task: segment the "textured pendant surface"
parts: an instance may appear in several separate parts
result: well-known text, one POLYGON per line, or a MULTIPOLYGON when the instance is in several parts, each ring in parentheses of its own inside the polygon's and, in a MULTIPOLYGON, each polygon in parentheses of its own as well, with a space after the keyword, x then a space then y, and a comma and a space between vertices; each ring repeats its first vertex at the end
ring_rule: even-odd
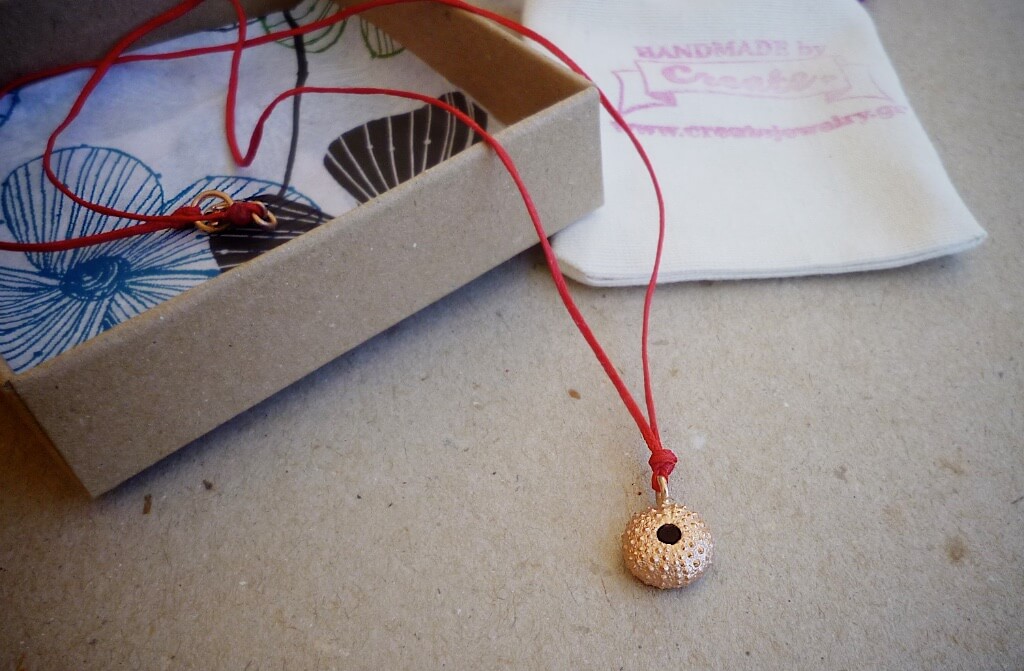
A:
POLYGON ((624 560, 631 573, 646 584, 663 589, 684 587, 700 578, 711 564, 713 552, 713 543, 710 530, 698 514, 667 498, 658 505, 637 513, 631 519, 622 536, 622 548, 624 560))

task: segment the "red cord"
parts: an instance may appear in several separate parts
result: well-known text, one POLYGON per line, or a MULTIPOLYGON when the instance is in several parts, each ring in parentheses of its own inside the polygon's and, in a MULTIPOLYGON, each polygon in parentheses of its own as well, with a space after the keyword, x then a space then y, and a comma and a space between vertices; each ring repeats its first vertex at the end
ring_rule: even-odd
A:
MULTIPOLYGON (((676 455, 662 446, 656 418, 648 350, 651 308, 656 287, 665 237, 665 208, 661 188, 651 162, 638 139, 604 93, 598 89, 602 105, 629 137, 649 173, 659 208, 659 234, 651 276, 647 286, 643 308, 641 350, 647 416, 645 416, 573 301, 532 199, 511 158, 500 143, 463 112, 439 100, 418 93, 370 87, 298 87, 281 93, 263 111, 253 131, 245 155, 239 150, 235 129, 235 117, 240 61, 244 49, 287 37, 313 32, 373 8, 417 2, 430 2, 449 6, 481 16, 523 35, 543 46, 576 73, 590 80, 580 66, 554 44, 534 31, 500 15, 457 0, 373 0, 340 11, 316 22, 252 39, 246 37, 247 18, 238 0, 230 0, 238 17, 238 39, 231 44, 165 53, 122 56, 123 51, 152 30, 185 14, 204 0, 185 0, 176 6, 141 25, 119 41, 102 60, 54 68, 20 78, 0 89, 0 97, 16 88, 54 75, 90 67, 95 69, 65 119, 50 136, 43 157, 43 168, 51 182, 66 196, 81 206, 105 215, 143 221, 143 224, 76 239, 41 243, 0 243, 0 250, 31 251, 57 251, 170 228, 183 228, 196 219, 194 209, 179 208, 174 214, 154 217, 121 211, 88 201, 74 194, 53 172, 50 161, 58 137, 78 115, 89 97, 112 66, 120 63, 181 58, 225 51, 232 51, 225 115, 226 137, 234 160, 241 166, 249 166, 257 153, 266 121, 279 103, 295 95, 321 93, 396 96, 420 101, 443 109, 469 126, 493 149, 509 173, 521 195, 537 234, 557 291, 569 314, 615 387, 651 451, 652 486, 657 492, 660 488, 658 478, 670 475, 676 463, 676 455)), ((227 218, 230 213, 223 211, 204 215, 204 219, 214 221, 227 218)))

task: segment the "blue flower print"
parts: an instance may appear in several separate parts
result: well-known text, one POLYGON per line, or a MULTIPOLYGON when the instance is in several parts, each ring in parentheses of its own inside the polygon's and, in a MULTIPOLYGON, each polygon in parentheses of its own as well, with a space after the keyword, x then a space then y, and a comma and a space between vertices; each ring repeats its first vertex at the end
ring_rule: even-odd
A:
POLYGON ((0 128, 10 119, 14 109, 20 101, 18 90, 14 90, 4 97, 0 98, 0 128))
MULTIPOLYGON (((77 249, 53 253, 0 253, 0 354, 15 373, 25 371, 219 273, 205 236, 185 230, 160 232, 77 249)), ((136 221, 99 215, 72 202, 56 190, 43 173, 41 157, 15 168, 0 185, 0 235, 23 243, 77 237, 133 225, 136 221)), ((178 204, 165 202, 158 176, 137 159, 116 149, 82 146, 55 151, 51 162, 58 177, 76 193, 95 203, 142 214, 161 214, 178 204)))

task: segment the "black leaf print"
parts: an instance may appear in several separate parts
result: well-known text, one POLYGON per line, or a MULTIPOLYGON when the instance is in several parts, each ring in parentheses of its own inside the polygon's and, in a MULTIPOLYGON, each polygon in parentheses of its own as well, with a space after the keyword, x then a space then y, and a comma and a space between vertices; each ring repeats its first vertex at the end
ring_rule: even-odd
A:
MULTIPOLYGON (((330 144, 324 159, 325 167, 338 183, 360 203, 364 203, 478 142, 476 134, 452 115, 431 105, 425 105, 415 111, 374 120, 346 132, 330 144)), ((487 128, 487 113, 461 92, 449 92, 438 98, 464 112, 472 118, 483 128, 487 128)))
POLYGON ((209 236, 210 247, 221 272, 225 272, 297 237, 328 221, 331 217, 315 207, 274 194, 262 194, 250 199, 264 203, 277 219, 277 227, 271 231, 260 230, 253 227, 229 230, 209 236))

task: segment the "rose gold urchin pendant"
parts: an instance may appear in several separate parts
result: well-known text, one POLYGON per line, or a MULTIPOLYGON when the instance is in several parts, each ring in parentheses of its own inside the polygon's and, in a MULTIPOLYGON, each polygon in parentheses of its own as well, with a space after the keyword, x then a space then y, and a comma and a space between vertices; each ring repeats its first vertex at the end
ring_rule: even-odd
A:
POLYGON ((684 587, 700 578, 711 564, 713 552, 713 543, 710 530, 698 514, 666 497, 667 480, 660 478, 657 505, 635 514, 628 524, 622 536, 622 548, 624 560, 631 573, 646 584, 663 589, 684 587))

